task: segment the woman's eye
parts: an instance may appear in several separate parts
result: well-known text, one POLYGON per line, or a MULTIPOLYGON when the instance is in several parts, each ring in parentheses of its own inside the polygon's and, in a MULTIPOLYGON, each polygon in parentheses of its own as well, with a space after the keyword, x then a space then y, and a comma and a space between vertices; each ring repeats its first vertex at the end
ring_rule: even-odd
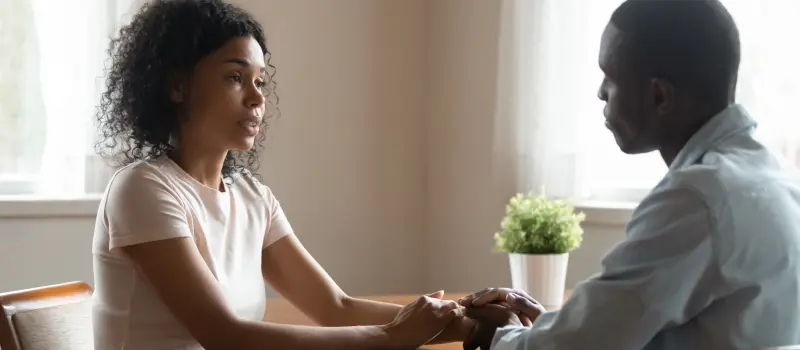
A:
POLYGON ((241 76, 235 75, 234 76, 230 76, 229 79, 234 82, 241 82, 241 76))
POLYGON ((259 88, 263 88, 267 85, 265 81, 261 80, 260 80, 256 82, 256 86, 259 88))

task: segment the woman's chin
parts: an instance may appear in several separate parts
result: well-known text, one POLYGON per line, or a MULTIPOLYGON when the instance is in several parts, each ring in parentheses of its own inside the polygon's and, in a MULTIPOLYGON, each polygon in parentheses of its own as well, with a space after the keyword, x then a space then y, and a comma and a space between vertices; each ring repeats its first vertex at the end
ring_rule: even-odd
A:
POLYGON ((230 149, 236 151, 248 151, 252 149, 254 145, 254 140, 253 138, 249 138, 249 140, 241 140, 231 145, 230 149))

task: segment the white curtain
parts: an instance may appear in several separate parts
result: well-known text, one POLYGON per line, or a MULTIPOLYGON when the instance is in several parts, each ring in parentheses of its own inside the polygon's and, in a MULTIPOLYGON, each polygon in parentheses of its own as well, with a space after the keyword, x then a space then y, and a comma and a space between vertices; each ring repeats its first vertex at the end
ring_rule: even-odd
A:
POLYGON ((95 78, 101 74, 100 37, 103 26, 103 1, 97 0, 77 1, 61 1, 33 0, 36 30, 39 47, 39 60, 43 90, 40 98, 44 103, 46 116, 43 131, 46 140, 42 160, 42 167, 36 192, 50 196, 75 196, 84 194, 85 162, 85 141, 90 137, 88 125, 92 119, 96 93, 95 78), (77 18, 88 18, 92 20, 74 20, 77 18))
POLYGON ((543 185, 549 195, 568 198, 580 198, 588 195, 588 189, 580 177, 586 172, 587 144, 591 130, 586 129, 591 124, 602 126, 602 105, 596 96, 600 82, 597 72, 597 50, 603 26, 591 20, 597 6, 594 2, 578 0, 503 0, 502 6, 497 89, 498 93, 494 136, 495 176, 501 191, 510 195, 516 192, 539 191, 543 185))
POLYGON ((34 22, 34 5, 32 0, 0 1, 0 53, 0 91, 0 195, 16 193, 20 191, 32 191, 41 168, 41 160, 45 139, 41 131, 44 126, 44 104, 41 99, 42 87, 40 76, 39 45, 34 22))
POLYGON ((785 157, 786 161, 800 166, 800 117, 797 106, 800 96, 800 42, 797 37, 800 32, 800 21, 796 18, 800 11, 800 1, 792 0, 751 1, 746 0, 723 0, 739 26, 742 45, 742 59, 737 94, 737 99, 759 123, 757 133, 763 142, 785 157))
POLYGON ((104 87, 103 70, 108 63, 107 49, 110 37, 119 27, 135 0, 13 0, 32 3, 34 31, 37 42, 41 94, 31 101, 44 103, 44 115, 38 133, 44 137, 44 146, 40 153, 41 165, 38 173, 36 187, 33 192, 42 195, 60 197, 73 197, 103 191, 111 171, 93 152, 93 146, 96 139, 96 127, 94 120, 97 104, 104 87))

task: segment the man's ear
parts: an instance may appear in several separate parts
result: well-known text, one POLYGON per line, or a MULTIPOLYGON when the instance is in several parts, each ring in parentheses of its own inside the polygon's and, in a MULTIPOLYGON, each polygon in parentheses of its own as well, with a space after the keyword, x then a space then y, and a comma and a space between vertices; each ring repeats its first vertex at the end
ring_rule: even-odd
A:
POLYGON ((651 102, 656 112, 660 115, 664 115, 670 112, 675 108, 676 102, 675 90, 672 83, 662 78, 653 78, 650 82, 650 95, 652 99, 651 102))

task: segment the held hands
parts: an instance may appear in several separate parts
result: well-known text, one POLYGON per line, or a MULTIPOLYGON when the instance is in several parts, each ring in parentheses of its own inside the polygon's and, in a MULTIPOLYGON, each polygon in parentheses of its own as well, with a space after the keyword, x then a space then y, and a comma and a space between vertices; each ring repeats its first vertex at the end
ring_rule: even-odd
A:
POLYGON ((488 304, 495 304, 503 306, 519 315, 520 320, 524 326, 531 326, 532 323, 538 316, 546 311, 542 305, 523 291, 506 288, 488 288, 483 290, 469 295, 459 300, 459 304, 469 309, 474 308, 482 307, 488 304))
POLYGON ((497 328, 508 326, 529 326, 545 309, 531 297, 522 291, 504 288, 489 288, 460 299, 458 302, 441 300, 444 292, 440 291, 419 297, 418 299, 402 308, 393 321, 382 327, 392 348, 407 349, 416 348, 432 341, 443 342, 464 340, 464 349, 473 350, 479 348, 488 350, 497 328))
POLYGON ((523 326, 519 318, 518 314, 512 311, 508 307, 495 304, 486 304, 485 306, 479 307, 468 308, 466 312, 467 316, 476 320, 476 325, 463 344, 463 350, 473 350, 479 348, 483 350, 489 350, 497 328, 508 326, 523 326))
POLYGON ((429 342, 438 336, 454 321, 463 318, 462 308, 454 301, 442 301, 443 291, 437 292, 419 297, 418 299, 402 308, 393 321, 383 327, 393 348, 408 349, 416 348, 429 342))
POLYGON ((489 349, 497 328, 508 326, 531 326, 532 322, 545 310, 542 306, 526 293, 522 291, 505 288, 489 288, 458 300, 460 304, 466 308, 466 316, 475 320, 477 324, 464 343, 464 350, 489 349))

